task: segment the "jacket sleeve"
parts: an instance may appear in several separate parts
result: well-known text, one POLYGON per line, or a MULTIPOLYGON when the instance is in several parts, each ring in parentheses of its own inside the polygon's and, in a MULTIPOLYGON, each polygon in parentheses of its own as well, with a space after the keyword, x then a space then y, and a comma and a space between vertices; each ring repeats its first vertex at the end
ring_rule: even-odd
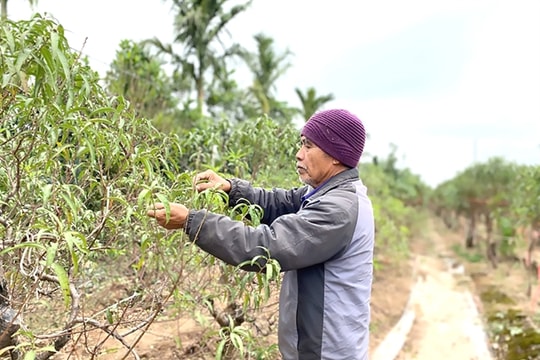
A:
MULTIPOLYGON (((247 226, 242 221, 234 221, 227 216, 211 213, 204 210, 195 211, 191 209, 186 230, 191 241, 195 242, 201 249, 232 265, 237 265, 250 260, 257 256, 266 256, 268 250, 270 257, 278 261, 283 271, 303 268, 323 262, 331 258, 349 244, 352 238, 357 219, 357 212, 354 208, 354 200, 349 197, 343 197, 337 206, 335 199, 320 199, 308 204, 298 212, 285 215, 278 218, 270 225, 263 224, 256 227, 247 226)), ((244 266, 245 270, 258 271, 265 265, 263 259, 254 266, 244 266)))
POLYGON ((282 189, 278 189, 266 190, 261 188, 253 187, 248 181, 237 179, 230 179, 231 185, 231 189, 229 193, 229 205, 234 206, 243 201, 253 204, 259 205, 264 211, 261 221, 264 224, 271 224, 277 218, 282 215, 297 212, 302 204, 302 196, 306 194, 308 187, 304 187, 297 189, 286 190, 282 189))

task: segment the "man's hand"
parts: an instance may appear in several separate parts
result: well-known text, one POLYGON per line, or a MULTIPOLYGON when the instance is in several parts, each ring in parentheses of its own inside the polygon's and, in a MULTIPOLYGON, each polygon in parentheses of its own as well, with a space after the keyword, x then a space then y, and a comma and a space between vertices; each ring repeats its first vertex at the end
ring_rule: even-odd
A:
POLYGON ((170 216, 167 222, 165 207, 163 203, 155 203, 153 207, 149 208, 147 211, 147 215, 156 219, 159 225, 165 228, 170 230, 175 229, 180 229, 184 228, 189 213, 189 209, 185 206, 181 204, 175 203, 169 203, 170 207, 170 216))
POLYGON ((215 188, 224 191, 228 193, 231 188, 231 183, 225 179, 221 177, 211 170, 207 170, 198 174, 194 177, 194 184, 197 191, 200 192, 211 188, 215 188))

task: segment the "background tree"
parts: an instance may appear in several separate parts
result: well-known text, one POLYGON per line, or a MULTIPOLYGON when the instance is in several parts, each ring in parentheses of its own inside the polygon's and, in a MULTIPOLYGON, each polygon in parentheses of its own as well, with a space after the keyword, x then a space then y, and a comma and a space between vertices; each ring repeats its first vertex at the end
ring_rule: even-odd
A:
POLYGON ((461 218, 465 211, 465 209, 458 196, 458 189, 455 181, 447 180, 438 185, 431 194, 429 200, 429 205, 434 214, 442 219, 443 223, 451 230, 458 230, 459 228, 461 218))
POLYGON ((526 255, 523 261, 527 271, 528 285, 527 293, 529 297, 533 296, 532 290, 535 284, 540 283, 539 269, 540 265, 533 257, 533 253, 540 244, 540 200, 540 165, 529 165, 527 166, 520 166, 514 178, 511 195, 511 213, 516 214, 518 219, 513 219, 512 225, 522 227, 528 229, 528 233, 521 234, 517 233, 519 241, 519 235, 523 236, 526 244, 526 255))
POLYGON ((431 199, 437 202, 438 213, 454 217, 451 221, 445 221, 454 224, 461 218, 465 223, 465 248, 470 249, 482 244, 476 242, 479 225, 483 225, 484 250, 487 258, 495 268, 501 259, 513 257, 516 246, 516 232, 518 224, 530 226, 530 219, 517 209, 524 209, 522 199, 516 189, 525 186, 528 182, 524 180, 522 168, 499 157, 493 157, 484 162, 471 165, 458 174, 452 179, 438 186, 433 193, 437 195, 431 199), (520 183, 515 183, 517 178, 521 178, 520 183))
POLYGON ((215 119, 228 119, 234 122, 238 122, 246 120, 252 111, 249 103, 245 102, 248 97, 248 89, 241 88, 233 77, 235 71, 229 69, 224 63, 224 65, 214 69, 213 77, 210 84, 206 103, 208 107, 208 111, 211 117, 215 119))
POLYGON ((398 198, 405 204, 411 206, 418 206, 422 207, 427 205, 427 200, 431 193, 431 188, 423 182, 419 176, 407 168, 403 168, 398 166, 399 159, 397 155, 398 150, 396 144, 390 144, 390 153, 384 158, 374 157, 371 162, 377 167, 386 175, 388 184, 394 197, 398 198))
POLYGON ((298 112, 304 121, 307 121, 314 113, 323 108, 325 104, 333 100, 334 100, 334 95, 330 94, 318 96, 314 87, 309 87, 304 94, 300 88, 295 88, 295 91, 301 103, 301 107, 298 112))
POLYGON ((175 35, 173 42, 182 48, 180 53, 175 52, 172 44, 163 44, 158 38, 149 41, 163 53, 169 55, 177 78, 190 80, 196 93, 196 113, 199 117, 203 115, 203 109, 206 97, 205 91, 208 84, 207 76, 215 67, 223 65, 222 60, 234 55, 238 52, 236 44, 225 48, 224 43, 220 37, 225 32, 227 24, 237 15, 247 9, 252 1, 225 9, 229 0, 173 0, 173 9, 176 13, 174 24, 175 35))
POLYGON ((150 119, 163 130, 169 131, 175 126, 187 125, 180 122, 182 118, 178 108, 179 98, 190 90, 181 84, 174 83, 170 77, 163 71, 162 64, 157 57, 153 56, 141 45, 125 39, 120 44, 113 61, 105 77, 105 86, 111 95, 122 96, 129 100, 137 115, 150 119))
POLYGON ((254 113, 252 117, 267 115, 276 120, 288 122, 295 111, 284 102, 277 101, 275 94, 277 87, 277 80, 291 67, 291 63, 288 62, 291 52, 287 50, 280 54, 276 53, 274 47, 274 40, 266 35, 259 33, 254 36, 256 43, 257 49, 256 53, 243 52, 243 58, 249 69, 253 75, 253 82, 249 89, 255 104, 254 113))

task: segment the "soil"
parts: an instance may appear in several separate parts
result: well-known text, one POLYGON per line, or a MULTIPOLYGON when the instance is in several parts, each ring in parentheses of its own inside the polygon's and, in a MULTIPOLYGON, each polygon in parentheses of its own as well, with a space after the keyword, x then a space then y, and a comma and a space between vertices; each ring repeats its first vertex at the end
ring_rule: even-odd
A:
POLYGON ((401 317, 409 299, 411 290, 414 280, 414 260, 406 258, 400 260, 396 259, 384 259, 379 256, 378 261, 379 264, 375 272, 372 288, 371 311, 370 340, 370 353, 373 353, 401 317))
MULTIPOLYGON (((435 359, 464 360, 507 359, 498 355, 496 346, 488 345, 486 329, 490 326, 486 321, 488 310, 492 311, 483 294, 494 287, 512 299, 511 305, 501 307, 500 302, 496 301, 497 309, 517 308, 524 311, 531 320, 540 314, 539 307, 530 300, 526 293, 528 279, 520 263, 510 261, 501 263, 498 269, 494 270, 484 262, 472 261, 474 253, 465 255, 457 250, 464 242, 461 232, 449 231, 438 219, 430 219, 423 235, 410 240, 410 256, 403 256, 399 259, 379 257, 372 292, 372 315, 370 345, 371 360, 430 360, 435 359), (409 320, 409 325, 403 325, 403 320, 409 320)), ((205 332, 194 319, 170 318, 166 313, 151 325, 135 346, 138 357, 128 352, 126 348, 113 339, 106 340, 105 351, 94 357, 90 356, 89 350, 78 346, 68 346, 53 359, 162 359, 212 359, 210 355, 217 345, 203 342, 205 332)), ((277 305, 275 301, 267 308, 266 331, 257 333, 268 343, 276 343, 275 320, 277 305)), ((89 335, 95 344, 104 339, 105 333, 97 330, 89 335)), ((131 344, 141 333, 135 333, 125 338, 131 344)), ((536 359, 533 357, 517 357, 511 360, 536 359)))

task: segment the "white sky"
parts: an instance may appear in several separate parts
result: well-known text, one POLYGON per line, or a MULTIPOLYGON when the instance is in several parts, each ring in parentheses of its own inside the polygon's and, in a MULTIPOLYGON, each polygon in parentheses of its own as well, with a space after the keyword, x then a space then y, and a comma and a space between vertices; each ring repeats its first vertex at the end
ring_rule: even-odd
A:
MULTIPOLYGON (((370 137, 366 145, 366 152, 384 157, 388 154, 390 142, 397 145, 400 165, 420 174, 428 184, 435 185, 451 177, 475 161, 484 161, 495 155, 521 163, 540 164, 540 0, 337 0, 254 0, 251 7, 232 21, 229 28, 233 40, 254 50, 253 34, 261 32, 274 38, 277 51, 288 49, 295 54, 289 59, 293 66, 278 84, 279 98, 299 107, 294 88, 314 87, 319 94, 333 93, 336 99, 326 107, 345 107, 358 115, 364 122, 370 137)), ((75 0, 65 1, 39 0, 37 11, 50 13, 65 27, 71 46, 87 54, 94 68, 103 75, 115 55, 119 42, 124 39, 139 40, 156 37, 167 43, 172 37, 172 16, 169 2, 157 0, 75 0)), ((27 0, 9 0, 8 13, 13 20, 26 18, 31 14, 27 0)))

